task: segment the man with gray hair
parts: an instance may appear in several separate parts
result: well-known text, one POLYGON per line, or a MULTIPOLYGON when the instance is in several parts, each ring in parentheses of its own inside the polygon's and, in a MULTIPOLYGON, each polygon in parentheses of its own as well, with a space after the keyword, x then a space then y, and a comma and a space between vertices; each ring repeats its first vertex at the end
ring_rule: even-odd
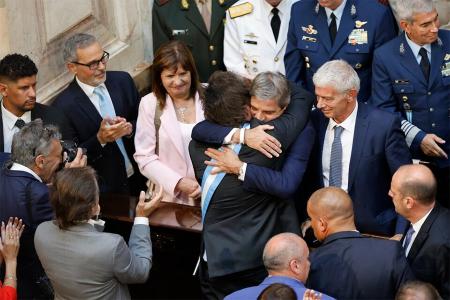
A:
MULTIPOLYGON (((0 220, 5 222, 12 216, 22 219, 26 227, 21 239, 21 246, 18 258, 18 291, 19 299, 30 299, 46 297, 41 292, 40 287, 35 283, 45 274, 35 252, 33 241, 35 230, 40 223, 53 219, 53 211, 49 201, 49 189, 47 185, 51 183, 54 174, 63 163, 63 149, 60 143, 60 134, 56 127, 49 125, 43 125, 42 119, 37 119, 27 124, 13 136, 10 167, 0 170, 0 189, 2 193, 0 200, 0 220)), ((77 156, 67 167, 76 167, 86 165, 86 157, 79 148, 77 156)))
POLYGON ((438 191, 437 200, 446 207, 450 207, 450 109, 450 32, 446 30, 439 30, 438 13, 432 0, 397 0, 396 6, 400 21, 400 25, 404 32, 399 36, 381 47, 375 51, 373 65, 373 85, 371 103, 379 108, 396 113, 402 118, 401 126, 406 136, 406 140, 412 154, 413 158, 429 163, 438 181, 438 191))
POLYGON ((113 71, 106 71, 106 67, 110 54, 104 50, 94 36, 80 33, 73 36, 66 41, 63 53, 65 62, 68 69, 74 76, 73 80, 65 90, 58 95, 53 105, 63 111, 69 120, 73 131, 80 146, 87 149, 89 159, 88 163, 96 170, 99 178, 99 185, 101 192, 119 193, 126 194, 132 192, 136 194, 145 187, 145 181, 132 158, 134 151, 134 144, 133 139, 139 104, 139 94, 131 77, 127 72, 113 71))
POLYGON ((411 163, 411 159, 403 133, 400 128, 400 120, 393 114, 372 108, 368 105, 357 101, 357 96, 359 89, 359 79, 357 73, 349 64, 342 60, 335 60, 326 63, 318 69, 313 78, 317 100, 317 109, 312 112, 311 119, 316 132, 316 138, 312 153, 310 168, 306 175, 310 181, 305 187, 310 187, 314 191, 322 187, 333 186, 341 188, 349 193, 354 204, 356 228, 361 232, 387 236, 402 233, 406 225, 406 221, 398 217, 388 196, 391 175, 402 165, 411 163))
MULTIPOLYGON (((309 250, 307 245, 301 237, 292 233, 281 233, 272 237, 266 244, 263 253, 263 259, 264 265, 269 275, 261 284, 234 292, 226 297, 225 300, 256 300, 261 292, 271 284, 278 283, 284 284, 292 288, 295 292, 298 299, 304 299, 304 295, 310 293, 318 293, 307 289, 304 285, 308 277, 310 267, 310 263, 308 258, 309 254, 309 250)), ((334 299, 326 295, 322 295, 321 299, 334 299)))

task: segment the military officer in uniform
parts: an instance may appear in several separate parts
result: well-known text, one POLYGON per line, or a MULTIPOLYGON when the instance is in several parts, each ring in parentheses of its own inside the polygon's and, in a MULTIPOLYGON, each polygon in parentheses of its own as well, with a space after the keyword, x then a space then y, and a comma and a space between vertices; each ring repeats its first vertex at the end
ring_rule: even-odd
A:
POLYGON ((155 0, 152 12, 152 27, 154 52, 165 42, 175 39, 184 41, 188 46, 192 52, 200 78, 201 82, 207 82, 210 75, 217 70, 226 70, 223 61, 223 48, 225 11, 237 0, 155 0))
POLYGON ((309 91, 314 92, 314 86, 312 80, 313 75, 321 65, 330 60, 341 59, 347 61, 357 72, 361 82, 361 88, 358 97, 359 101, 368 101, 371 90, 371 68, 373 53, 375 49, 396 36, 395 23, 392 15, 388 8, 376 0, 303 0, 293 4, 288 33, 288 42, 285 57, 286 74, 288 79, 305 86, 309 91))
POLYGON ((406 139, 414 158, 429 162, 438 181, 438 191, 437 200, 448 207, 450 199, 449 186, 450 163, 449 159, 450 141, 450 32, 446 30, 439 30, 438 14, 432 0, 410 0, 406 1, 398 1, 397 6, 401 26, 404 31, 401 35, 375 51, 373 66, 373 82, 371 103, 383 109, 399 113, 403 117, 402 128, 406 135, 406 139))
POLYGON ((285 75, 284 58, 287 41, 287 32, 289 23, 291 7, 294 0, 241 0, 236 3, 227 11, 225 27, 224 54, 224 62, 228 71, 232 71, 246 77, 252 78, 261 72, 268 71, 279 72, 285 75))

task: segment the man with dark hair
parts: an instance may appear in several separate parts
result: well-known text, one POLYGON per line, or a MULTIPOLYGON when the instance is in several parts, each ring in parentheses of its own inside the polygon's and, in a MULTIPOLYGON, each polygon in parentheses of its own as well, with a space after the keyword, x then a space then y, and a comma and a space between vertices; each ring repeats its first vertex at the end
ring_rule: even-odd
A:
POLYGON ((442 300, 438 292, 434 286, 429 283, 418 281, 409 281, 401 286, 396 295, 395 300, 442 300))
POLYGON ((307 208, 314 234, 318 240, 322 242, 321 246, 314 250, 310 255, 311 267, 307 283, 307 287, 324 292, 338 299, 392 299, 400 286, 405 282, 414 278, 405 258, 402 249, 397 241, 365 237, 358 232, 355 225, 352 200, 344 190, 336 187, 321 188, 313 194, 308 201, 307 208))
MULTIPOLYGON (((213 139, 215 144, 203 144, 192 140, 190 146, 190 153, 197 179, 202 182, 203 248, 200 269, 200 275, 204 296, 213 299, 220 299, 232 292, 245 287, 258 284, 267 274, 259 259, 265 243, 274 234, 286 231, 299 232, 295 211, 289 203, 280 200, 270 195, 246 190, 236 175, 212 172, 212 166, 206 167, 204 163, 208 158, 204 153, 205 148, 210 152, 222 144, 222 140, 213 139)), ((210 121, 217 121, 232 127, 240 127, 243 122, 250 119, 249 94, 241 78, 231 73, 214 73, 205 92, 205 118, 210 121), (240 91, 240 96, 237 101, 235 91, 240 91), (229 112, 222 116, 224 107, 229 112)), ((294 88, 293 95, 294 99, 286 109, 286 113, 268 123, 274 127, 272 134, 284 147, 289 147, 304 127, 311 102, 302 98, 303 93, 294 88)), ((242 144, 246 131, 245 126, 237 131, 241 143, 233 143, 230 150, 225 146, 221 148, 227 153, 238 152, 240 160, 248 164, 254 164, 270 168, 274 168, 280 163, 279 159, 270 159, 242 144)), ((259 75, 274 83, 276 90, 289 90, 287 83, 281 75, 269 73, 259 75)), ((253 119, 250 127, 260 125, 260 121, 253 119)), ((240 173, 245 172, 241 168, 240 173)))
MULTIPOLYGON (((0 198, 0 221, 7 221, 12 215, 20 218, 26 226, 21 239, 21 244, 18 260, 18 291, 19 299, 40 299, 46 296, 41 290, 42 285, 36 283, 45 274, 35 252, 33 240, 35 230, 41 222, 53 219, 53 211, 49 201, 49 190, 47 184, 51 183, 54 175, 63 162, 63 151, 60 141, 60 134, 55 126, 43 124, 42 120, 37 119, 23 126, 21 130, 14 134, 11 151, 11 166, 0 170, 0 190, 2 194, 0 198)), ((86 157, 79 148, 76 159, 66 166, 74 167, 86 165, 86 157)))
POLYGON ((400 167, 392 178, 391 186, 389 194, 392 198, 397 212, 404 217, 411 223, 401 242, 408 261, 416 277, 420 280, 430 283, 435 286, 444 299, 449 299, 450 293, 450 211, 440 205, 435 201, 436 193, 436 180, 430 170, 426 167, 422 165, 408 165, 400 167))
POLYGON ((36 102, 37 67, 29 57, 19 54, 11 54, 4 57, 0 62, 0 94, 2 95, 0 119, 0 152, 11 152, 11 145, 14 133, 18 132, 21 127, 26 123, 38 118, 42 119, 45 124, 52 124, 58 126, 62 133, 63 139, 70 139, 74 136, 71 132, 66 130, 67 126, 67 120, 59 110, 36 102))
POLYGON ((59 94, 52 105, 62 110, 70 121, 69 125, 81 147, 86 148, 89 159, 89 164, 96 170, 99 177, 100 192, 127 194, 131 192, 137 195, 145 186, 145 179, 140 173, 132 157, 135 150, 133 140, 138 111, 139 97, 136 87, 130 75, 126 72, 114 71, 106 71, 106 66, 109 59, 109 54, 92 35, 79 33, 71 37, 65 42, 63 54, 67 68, 75 77, 66 89, 59 94))

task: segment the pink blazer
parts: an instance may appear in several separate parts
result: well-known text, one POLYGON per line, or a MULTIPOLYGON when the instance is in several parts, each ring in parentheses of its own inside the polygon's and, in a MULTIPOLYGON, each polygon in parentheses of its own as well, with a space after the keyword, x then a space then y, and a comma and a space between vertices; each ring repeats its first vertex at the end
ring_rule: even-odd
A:
MULTIPOLYGON (((156 138, 154 122, 154 118, 157 100, 152 92, 143 97, 140 103, 136 127, 135 142, 136 151, 134 157, 142 174, 151 180, 160 184, 168 194, 175 195, 175 187, 179 180, 184 177, 195 179, 194 171, 190 157, 185 157, 185 153, 181 133, 172 100, 168 94, 166 97, 166 105, 163 110, 161 117, 161 123, 159 131, 159 155, 155 154, 156 138)), ((204 115, 201 102, 197 92, 195 96, 196 118, 196 124, 204 119, 204 115)))

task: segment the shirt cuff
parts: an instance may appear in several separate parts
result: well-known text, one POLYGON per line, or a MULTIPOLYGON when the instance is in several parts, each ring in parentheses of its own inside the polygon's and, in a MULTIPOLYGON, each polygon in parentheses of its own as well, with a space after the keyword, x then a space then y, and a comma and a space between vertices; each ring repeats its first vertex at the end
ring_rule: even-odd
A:
POLYGON ((246 180, 245 179, 245 175, 247 166, 247 163, 243 163, 243 164, 240 169, 239 172, 239 174, 238 179, 242 181, 246 180))
POLYGON ((232 142, 232 137, 234 134, 238 129, 239 128, 233 128, 225 137, 223 141, 223 144, 231 144, 232 142))
POLYGON ((134 225, 147 225, 148 227, 149 223, 149 219, 146 217, 135 217, 134 220, 134 225))

